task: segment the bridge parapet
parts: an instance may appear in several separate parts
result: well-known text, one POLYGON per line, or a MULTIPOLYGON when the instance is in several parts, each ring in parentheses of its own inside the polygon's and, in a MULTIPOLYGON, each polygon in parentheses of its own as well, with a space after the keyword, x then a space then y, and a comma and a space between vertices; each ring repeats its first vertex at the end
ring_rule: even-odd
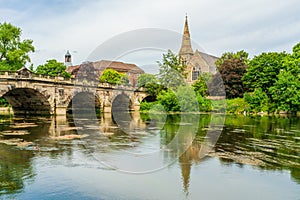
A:
MULTIPOLYGON (((55 77, 39 75, 23 70, 22 72, 18 71, 0 71, 0 96, 3 96, 10 101, 11 106, 15 109, 19 109, 18 111, 26 112, 31 109, 33 112, 38 113, 43 107, 48 106, 51 114, 59 114, 65 113, 70 103, 76 94, 80 93, 93 94, 99 102, 100 108, 102 110, 111 111, 112 107, 112 103, 117 97, 123 99, 129 98, 131 103, 131 109, 138 110, 140 103, 147 95, 146 91, 142 88, 138 88, 124 85, 116 85, 108 83, 102 83, 95 81, 90 81, 85 79, 81 80, 61 77, 59 76, 55 77)), ((84 96, 84 98, 88 98, 88 96, 84 96)))

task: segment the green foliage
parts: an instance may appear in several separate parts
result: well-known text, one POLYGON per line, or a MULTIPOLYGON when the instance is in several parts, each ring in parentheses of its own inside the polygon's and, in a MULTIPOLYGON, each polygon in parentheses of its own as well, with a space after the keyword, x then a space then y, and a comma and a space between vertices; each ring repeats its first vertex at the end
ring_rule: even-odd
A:
POLYGON ((47 60, 46 64, 42 65, 39 65, 35 71, 37 74, 46 75, 52 76, 55 77, 59 75, 60 75, 66 78, 70 78, 71 77, 70 73, 66 72, 66 67, 63 63, 59 62, 54 59, 50 60, 47 60))
POLYGON ((121 76, 119 84, 129 86, 130 84, 129 78, 127 74, 121 74, 121 76))
POLYGON ((266 93, 260 88, 256 88, 253 93, 245 93, 244 96, 245 101, 249 104, 249 111, 254 113, 261 112, 261 111, 265 112, 269 111, 269 101, 270 101, 266 93))
POLYGON ((293 47, 293 51, 292 56, 293 54, 294 58, 300 58, 300 42, 298 43, 293 47))
POLYGON ((157 97, 157 102, 146 103, 142 103, 141 105, 142 109, 149 110, 150 108, 153 109, 159 105, 161 105, 164 107, 164 111, 171 112, 188 112, 207 111, 211 111, 212 108, 211 101, 201 96, 196 96, 196 95, 192 88, 188 86, 179 86, 178 90, 175 92, 171 90, 163 91, 161 91, 157 97))
POLYGON ((140 111, 147 111, 151 109, 156 103, 157 105, 157 102, 152 102, 142 101, 140 105, 140 111))
POLYGON ((150 74, 144 73, 146 74, 142 74, 138 77, 137 84, 138 87, 145 87, 148 85, 146 84, 158 82, 155 76, 156 75, 150 74))
POLYGON ((208 99, 199 95, 197 95, 197 99, 199 107, 199 111, 208 112, 212 111, 212 102, 208 99))
MULTIPOLYGON (((248 59, 248 55, 249 54, 244 51, 238 51, 240 52, 232 53, 233 52, 228 53, 224 53, 221 58, 219 58, 216 62, 217 68, 220 74, 223 81, 223 83, 225 87, 226 96, 227 98, 231 98, 242 97, 244 93, 244 86, 242 80, 242 78, 246 72, 248 65, 247 67, 248 59)), ((219 87, 219 85, 217 84, 213 84, 217 87, 219 87)))
POLYGON ((235 53, 231 52, 226 52, 221 56, 222 57, 218 59, 215 64, 217 65, 215 66, 220 66, 222 65, 229 60, 233 59, 237 60, 241 60, 243 63, 248 64, 249 60, 248 59, 248 53, 243 50, 239 51, 235 53))
POLYGON ((160 82, 156 79, 155 75, 149 74, 141 74, 138 78, 138 87, 144 87, 148 93, 152 96, 156 96, 158 95, 161 90, 162 92, 163 87, 158 83, 160 82))
POLYGON ((178 102, 180 106, 180 111, 183 112, 192 112, 199 111, 199 107, 198 102, 196 95, 194 91, 191 87, 187 86, 179 86, 176 92, 176 97, 177 95, 178 102))
POLYGON ((247 102, 242 98, 234 98, 236 99, 232 99, 226 100, 227 105, 226 112, 229 113, 236 114, 240 114, 244 112, 245 111, 249 110, 249 106, 247 102))
POLYGON ((159 81, 162 86, 166 88, 176 90, 180 85, 184 85, 185 83, 185 79, 187 75, 186 70, 187 66, 184 63, 179 57, 180 56, 175 55, 172 51, 168 50, 167 54, 163 54, 163 56, 162 63, 158 62, 159 68, 160 66, 159 77, 159 81))
POLYGON ((174 111, 180 111, 180 106, 177 98, 175 93, 171 90, 166 90, 168 91, 162 91, 159 95, 158 93, 157 99, 160 105, 161 104, 167 112, 174 111))
POLYGON ((0 107, 9 107, 9 103, 4 97, 0 97, 0 107))
POLYGON ((5 23, 0 23, 0 70, 11 70, 15 71, 19 69, 24 66, 27 62, 30 62, 30 59, 28 53, 33 52, 34 52, 33 41, 31 40, 25 39, 27 40, 21 40, 21 34, 22 32, 20 28, 16 27, 9 23, 3 22, 5 23))
POLYGON ((199 76, 198 78, 199 79, 195 81, 192 85, 193 88, 197 95, 199 95, 203 97, 203 96, 207 96, 208 94, 208 88, 207 84, 208 84, 203 76, 199 76))
POLYGON ((115 84, 129 85, 129 80, 127 75, 125 74, 120 73, 113 69, 105 69, 100 78, 100 82, 106 83, 115 84))
POLYGON ((253 92, 255 88, 260 88, 268 95, 269 99, 271 95, 269 93, 269 88, 273 86, 277 79, 277 76, 279 73, 283 68, 283 62, 287 55, 285 52, 279 53, 275 52, 272 52, 268 53, 263 53, 259 55, 254 57, 249 63, 249 67, 247 73, 245 74, 243 78, 243 82, 248 90, 253 92))
POLYGON ((300 77, 299 73, 295 74, 291 71, 283 70, 278 76, 278 80, 275 82, 274 86, 270 88, 270 93, 272 94, 272 98, 278 109, 278 111, 290 111, 295 112, 300 110, 300 77))

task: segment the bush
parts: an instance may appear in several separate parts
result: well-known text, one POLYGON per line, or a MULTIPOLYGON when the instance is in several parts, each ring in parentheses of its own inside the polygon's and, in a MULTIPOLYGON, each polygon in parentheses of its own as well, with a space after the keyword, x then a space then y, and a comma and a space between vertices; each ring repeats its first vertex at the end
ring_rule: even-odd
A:
POLYGON ((0 97, 0 107, 9 107, 9 103, 8 102, 4 97, 0 97))
POLYGON ((234 99, 226 100, 227 106, 226 112, 229 113, 240 114, 244 112, 244 111, 248 111, 249 109, 249 104, 244 100, 246 99, 240 98, 236 98, 234 99))
POLYGON ((204 97, 198 95, 197 98, 199 107, 199 111, 208 112, 212 111, 212 102, 208 99, 204 97))
POLYGON ((197 98, 194 91, 192 87, 186 86, 179 86, 177 90, 176 94, 180 108, 180 111, 183 112, 192 112, 199 111, 199 106, 197 98))
POLYGON ((142 101, 140 105, 140 111, 147 111, 151 109, 151 107, 152 107, 159 102, 152 102, 142 101))
POLYGON ((158 102, 162 105, 167 112, 174 111, 180 111, 180 106, 177 98, 175 93, 171 90, 166 90, 168 91, 162 91, 157 97, 158 102))
POLYGON ((255 113, 263 111, 265 112, 269 111, 269 99, 266 93, 261 90, 263 89, 259 88, 256 88, 253 93, 245 93, 244 96, 245 101, 249 104, 249 111, 255 113))

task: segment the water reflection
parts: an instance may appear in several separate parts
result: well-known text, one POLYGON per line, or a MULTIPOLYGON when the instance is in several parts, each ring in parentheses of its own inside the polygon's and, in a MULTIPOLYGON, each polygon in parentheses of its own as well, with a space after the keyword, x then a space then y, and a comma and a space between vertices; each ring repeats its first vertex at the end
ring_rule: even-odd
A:
POLYGON ((99 168, 98 161, 113 159, 129 168, 133 168, 137 166, 148 169, 154 166, 151 162, 140 162, 142 156, 156 153, 166 166, 169 164, 178 165, 180 170, 182 190, 188 197, 191 190, 191 173, 194 168, 209 159, 216 158, 224 165, 252 166, 260 170, 288 170, 293 181, 300 184, 300 123, 299 118, 253 117, 235 116, 226 116, 224 128, 214 124, 222 124, 222 117, 213 117, 209 115, 184 114, 180 115, 169 115, 130 113, 126 113, 125 117, 120 115, 111 117, 111 114, 104 114, 94 120, 86 116, 75 122, 72 117, 46 118, 23 118, 2 120, 0 126, 0 194, 12 194, 22 192, 27 182, 34 182, 37 174, 36 168, 42 158, 49 158, 51 162, 46 165, 56 165, 58 160, 62 164, 70 167, 77 166, 99 168), (222 130, 222 132, 214 148, 209 147, 214 141, 207 144, 207 133, 211 130, 222 130), (90 167, 82 157, 92 159, 97 161, 90 167), (203 152, 209 151, 209 155, 203 158, 203 152), (75 158, 77 154, 82 155, 80 159, 75 158), (74 137, 76 136, 88 135, 82 138, 74 137), (128 154, 136 158, 123 156, 128 154), (181 134, 177 135, 179 130, 181 134))

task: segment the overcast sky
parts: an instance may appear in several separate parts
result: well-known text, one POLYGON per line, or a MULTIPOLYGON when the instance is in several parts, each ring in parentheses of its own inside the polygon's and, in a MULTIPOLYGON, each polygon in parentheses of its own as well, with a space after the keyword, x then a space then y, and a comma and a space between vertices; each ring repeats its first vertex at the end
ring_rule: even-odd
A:
MULTIPOLYGON (((168 30, 175 33, 182 33, 186 12, 188 15, 190 32, 192 38, 202 51, 219 57, 223 52, 245 50, 252 56, 268 51, 285 51, 290 52, 292 47, 300 41, 300 0, 294 0, 166 0, 58 0, 0 0, 0 15, 1 23, 5 21, 19 27, 23 30, 22 38, 33 39, 36 52, 31 55, 32 63, 36 66, 52 58, 63 62, 65 52, 70 49, 73 59, 73 64, 79 64, 88 59, 93 51, 104 43, 113 39, 131 30, 130 42, 134 42, 134 30, 148 28, 156 28, 162 30, 168 30)), ((149 60, 138 58, 134 56, 116 56, 120 61, 133 62, 141 66, 149 64, 149 60)), ((181 42, 180 38, 173 37, 175 48, 169 48, 177 52, 181 42)), ((168 44, 161 46, 152 46, 160 54, 168 44)), ((138 44, 137 48, 142 48, 142 44, 138 44)), ((145 38, 150 36, 145 33, 145 38)), ((152 57, 153 61, 158 58, 152 57)), ((100 60, 109 58, 98 58, 100 60)), ((162 39, 161 44, 166 40, 162 39)))

